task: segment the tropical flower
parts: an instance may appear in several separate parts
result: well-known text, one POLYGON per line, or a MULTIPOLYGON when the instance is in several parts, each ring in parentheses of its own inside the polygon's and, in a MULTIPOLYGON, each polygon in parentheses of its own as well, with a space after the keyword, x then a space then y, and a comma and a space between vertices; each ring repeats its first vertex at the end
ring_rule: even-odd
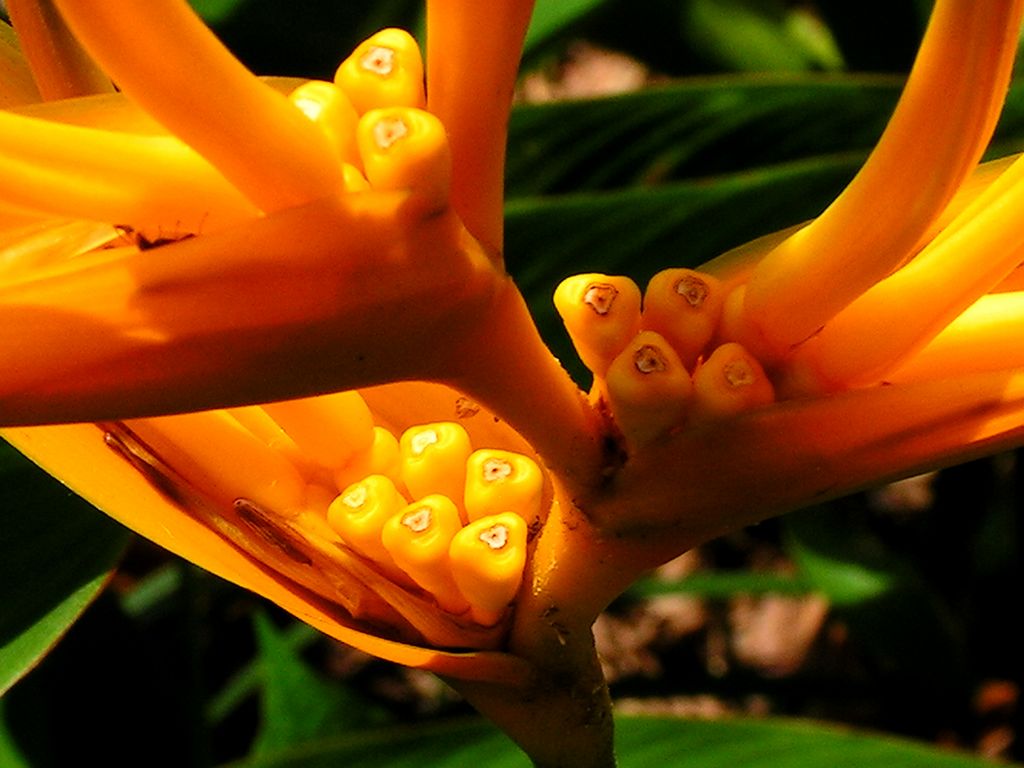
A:
POLYGON ((554 301, 594 385, 581 393, 544 346, 502 262, 502 159, 505 125, 530 1, 429 0, 427 63, 407 32, 385 29, 357 48, 328 83, 259 79, 244 70, 180 0, 128 4, 21 0, 8 3, 22 52, 4 34, 0 161, 0 357, 0 417, 6 439, 113 517, 197 564, 267 597, 329 635, 389 660, 441 673, 524 747, 538 765, 611 765, 610 706, 588 629, 599 612, 641 573, 722 532, 854 489, 1019 443, 1024 435, 1024 358, 1015 339, 1024 311, 1018 277, 1024 239, 1014 224, 1024 167, 1018 160, 977 167, 1007 89, 1023 3, 939 1, 903 97, 880 144, 847 190, 813 223, 742 246, 697 270, 668 268, 641 289, 625 277, 589 274, 567 278, 554 301))

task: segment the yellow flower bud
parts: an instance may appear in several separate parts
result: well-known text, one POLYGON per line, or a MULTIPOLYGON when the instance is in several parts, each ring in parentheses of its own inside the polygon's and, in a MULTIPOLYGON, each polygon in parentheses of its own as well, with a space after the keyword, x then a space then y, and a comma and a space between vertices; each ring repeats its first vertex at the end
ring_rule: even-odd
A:
POLYGON ((469 605, 457 587, 451 573, 449 558, 449 549, 453 538, 463 527, 456 505, 447 497, 435 494, 426 497, 406 507, 387 521, 382 532, 382 541, 393 560, 420 587, 434 596, 441 608, 449 613, 460 614, 468 611, 469 605))
POLYGON ((359 115, 343 91, 331 83, 320 81, 310 81, 299 86, 289 96, 290 101, 323 130, 337 154, 338 163, 358 164, 360 160, 355 135, 359 115))
POLYGON ((376 426, 373 431, 373 442, 366 452, 353 458, 351 462, 335 472, 334 479, 338 489, 344 488, 360 479, 369 475, 384 475, 397 484, 401 482, 401 459, 398 440, 387 428, 376 426))
POLYGON ((543 476, 540 469, 532 459, 514 452, 491 449, 482 449, 475 452, 468 458, 464 496, 466 513, 470 521, 503 512, 514 512, 531 525, 540 519, 543 476))
POLYGON ((418 45, 407 31, 391 28, 376 33, 365 41, 340 65, 335 74, 334 81, 346 94, 356 109, 361 114, 376 108, 394 106, 423 108, 425 103, 423 63, 418 45))
POLYGON ((641 298, 639 289, 633 281, 626 277, 597 274, 583 274, 568 278, 559 285, 554 294, 554 302, 581 360, 596 377, 603 378, 611 362, 639 331, 641 298))
POLYGON ((353 165, 347 163, 342 166, 343 185, 346 192, 363 192, 370 190, 370 184, 360 169, 353 165))
POLYGON ((451 181, 451 156, 444 127, 436 117, 425 111, 408 108, 396 107, 369 111, 360 119, 357 132, 358 144, 367 178, 372 188, 380 190, 411 190, 421 197, 432 210, 447 207, 451 181))
POLYGON ((466 471, 466 462, 472 451, 470 440, 464 428, 452 421, 414 426, 404 432, 399 442, 402 480, 414 500, 433 494, 440 494, 454 500, 463 500, 466 471))
POLYGON ((731 342, 719 346, 707 360, 702 362, 693 375, 694 395, 692 419, 699 420, 729 417, 750 409, 772 403, 774 399, 774 388, 759 362, 739 344, 731 342))
POLYGON ((715 334, 720 320, 724 298, 724 292, 720 281, 712 275, 682 268, 664 270, 656 274, 649 282, 643 298, 642 325, 644 329, 655 331, 665 338, 685 365, 691 369, 715 334))
POLYGON ((389 478, 382 475, 372 475, 349 486, 331 502, 327 512, 327 520, 332 529, 339 534, 347 545, 355 551, 373 561, 393 566, 391 558, 382 542, 381 533, 385 523, 405 505, 406 501, 389 478))
POLYGON ((682 423, 692 394, 693 387, 689 374, 674 349, 658 334, 652 331, 644 331, 637 335, 612 363, 608 371, 606 383, 608 401, 615 421, 631 448, 639 447, 668 433, 670 429, 682 423))
POLYGON ((527 527, 525 521, 515 513, 508 512, 475 520, 458 532, 452 541, 449 553, 453 577, 461 592, 470 604, 473 621, 484 626, 490 626, 497 623, 519 590, 526 561, 527 527))
POLYGON ((281 427, 259 406, 246 406, 227 409, 228 413, 250 432, 272 449, 280 452, 295 466, 304 471, 308 461, 303 455, 300 449, 281 427))

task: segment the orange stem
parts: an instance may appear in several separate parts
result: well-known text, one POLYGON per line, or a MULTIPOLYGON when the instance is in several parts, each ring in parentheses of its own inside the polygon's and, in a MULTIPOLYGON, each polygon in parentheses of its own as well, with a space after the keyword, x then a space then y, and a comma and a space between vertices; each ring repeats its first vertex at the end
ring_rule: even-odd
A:
POLYGON ((115 92, 111 81, 75 38, 51 0, 8 0, 7 9, 22 49, 31 69, 41 96, 46 100, 56 100, 96 94, 115 92))
POLYGON ((467 227, 499 264, 503 241, 503 188, 504 158, 508 119, 522 44, 533 7, 533 0, 499 0, 492 2, 473 0, 427 0, 428 49, 427 54, 427 93, 429 110, 440 118, 448 132, 454 163, 452 203, 467 227))

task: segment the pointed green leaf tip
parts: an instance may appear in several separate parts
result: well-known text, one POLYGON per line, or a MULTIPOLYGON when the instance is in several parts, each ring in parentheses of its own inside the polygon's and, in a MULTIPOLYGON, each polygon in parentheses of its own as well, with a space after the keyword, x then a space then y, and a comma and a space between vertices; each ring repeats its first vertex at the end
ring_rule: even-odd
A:
POLYGON ((73 495, 0 441, 0 607, 0 694, 6 691, 32 668, 58 640, 101 590, 128 540, 128 532, 73 495))

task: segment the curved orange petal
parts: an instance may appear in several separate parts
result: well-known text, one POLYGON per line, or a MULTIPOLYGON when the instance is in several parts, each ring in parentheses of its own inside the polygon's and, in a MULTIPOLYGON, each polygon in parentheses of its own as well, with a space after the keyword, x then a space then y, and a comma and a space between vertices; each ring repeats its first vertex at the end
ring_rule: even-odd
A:
POLYGON ((6 203, 53 215, 132 225, 135 229, 166 233, 212 231, 258 216, 260 212, 197 153, 173 136, 141 135, 66 124, 20 114, 0 113, 0 195, 6 203))
POLYGON ((989 371, 1015 367, 1024 367, 1024 344, 1020 343, 1024 335, 1024 289, 991 294, 982 297, 951 323, 926 346, 900 366, 886 375, 886 380, 894 382, 921 381, 940 379, 951 371, 989 371))
POLYGON ((909 360, 977 300, 993 289, 1024 260, 1024 240, 1019 225, 1019 210, 1024 201, 1024 161, 1018 160, 907 264, 875 284, 843 309, 815 336, 795 351, 786 368, 807 372, 807 381, 817 380, 826 387, 854 386, 878 382, 899 365, 909 360))

